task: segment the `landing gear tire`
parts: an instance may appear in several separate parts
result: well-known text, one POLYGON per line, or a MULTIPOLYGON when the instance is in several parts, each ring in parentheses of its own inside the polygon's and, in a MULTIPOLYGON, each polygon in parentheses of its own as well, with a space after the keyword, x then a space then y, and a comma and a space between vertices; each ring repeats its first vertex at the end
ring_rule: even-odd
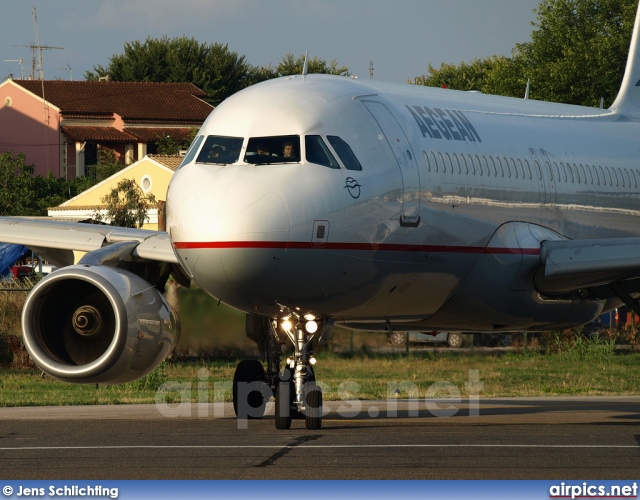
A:
POLYGON ((451 332, 450 334, 449 332, 447 339, 447 343, 450 347, 454 348, 458 348, 462 347, 463 343, 463 337, 461 333, 457 332, 451 332))
POLYGON ((307 430, 319 430, 322 426, 323 401, 321 387, 315 384, 315 382, 308 382, 305 386, 305 422, 307 430))
POLYGON ((277 385, 275 400, 275 421, 276 429, 281 430, 285 430, 290 429, 292 421, 292 400, 291 395, 293 388, 293 384, 289 381, 282 381, 277 385))
POLYGON ((250 384, 257 382, 264 384, 265 378, 265 371, 259 360, 243 360, 237 365, 234 376, 232 389, 233 399, 233 406, 236 416, 240 418, 258 419, 263 417, 266 405, 263 392, 257 387, 246 394, 246 389, 242 384, 250 384), (249 408, 245 408, 246 411, 239 412, 239 404, 248 404, 249 408), (238 390, 240 386, 243 390, 238 390))

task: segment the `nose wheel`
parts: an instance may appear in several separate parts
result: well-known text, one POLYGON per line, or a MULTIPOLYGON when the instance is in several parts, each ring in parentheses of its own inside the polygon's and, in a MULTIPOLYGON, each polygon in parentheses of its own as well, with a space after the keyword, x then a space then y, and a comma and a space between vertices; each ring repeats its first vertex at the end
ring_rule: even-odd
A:
MULTIPOLYGON (((310 319, 304 324, 298 320, 295 326, 289 321, 282 321, 282 328, 294 347, 294 354, 286 360, 286 365, 280 374, 275 396, 275 423, 277 429, 289 429, 293 419, 304 419, 306 428, 310 430, 316 430, 322 427, 323 400, 321 387, 316 382, 313 366, 316 362, 311 349, 318 328, 308 324, 315 321, 310 319)), ((324 326, 320 336, 321 341, 327 338, 333 322, 324 326)))
POLYGON ((317 335, 319 343, 325 342, 331 331, 334 322, 329 319, 321 323, 308 314, 304 319, 291 315, 279 322, 263 319, 251 320, 253 326, 248 329, 250 338, 257 341, 268 367, 267 373, 259 360, 243 360, 237 365, 232 386, 234 411, 239 419, 263 418, 268 398, 275 394, 275 424, 277 429, 291 429, 292 420, 304 418, 306 429, 317 430, 322 427, 323 403, 322 389, 316 382, 313 366, 316 362, 312 350, 313 342, 317 335), (280 370, 280 343, 285 343, 285 338, 289 339, 294 347, 294 354, 287 359, 284 368, 280 370), (318 333, 319 323, 324 326, 318 333))

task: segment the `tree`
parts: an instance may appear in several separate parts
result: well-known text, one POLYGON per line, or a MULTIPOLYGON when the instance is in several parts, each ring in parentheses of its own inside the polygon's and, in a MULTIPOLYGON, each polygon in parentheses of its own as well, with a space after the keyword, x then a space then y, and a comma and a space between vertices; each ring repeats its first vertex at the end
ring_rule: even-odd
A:
POLYGON ((513 55, 514 65, 511 69, 517 78, 531 78, 532 96, 538 99, 577 104, 597 106, 602 96, 609 105, 615 99, 623 76, 637 7, 637 0, 542 0, 537 9, 537 22, 530 42, 517 45, 513 55))
MULTIPOLYGON (((477 89, 487 93, 517 97, 523 97, 527 81, 531 79, 531 98, 535 99, 590 106, 598 106, 602 97, 609 106, 616 97, 624 72, 637 6, 637 0, 542 0, 537 9, 537 22, 533 23, 532 42, 517 44, 510 58, 491 57, 492 64, 481 65, 474 79, 483 82, 484 87, 477 89)), ((444 64, 440 71, 457 86, 474 63, 467 65, 463 62, 458 66, 444 64)), ((430 72, 432 77, 425 77, 425 81, 436 81, 437 72, 430 72)))
POLYGON ((467 91, 472 90, 487 91, 487 84, 488 76, 493 68, 497 65, 502 63, 503 57, 499 56, 494 56, 482 60, 476 59, 470 63, 463 62, 458 65, 443 63, 439 69, 434 68, 430 63, 428 67, 428 76, 423 76, 415 78, 415 83, 428 86, 449 88, 450 89, 467 91))
POLYGON ((94 80, 107 74, 114 81, 141 82, 145 81, 156 82, 192 83, 207 94, 207 99, 212 105, 216 105, 229 96, 246 86, 249 68, 244 56, 240 56, 235 52, 230 51, 227 45, 198 43, 194 38, 180 37, 170 39, 165 36, 160 39, 147 38, 145 42, 136 41, 125 43, 123 54, 115 54, 111 56, 109 65, 105 68, 101 66, 94 66, 93 71, 85 72, 85 79, 94 80))
MULTIPOLYGON (((312 58, 308 59, 308 74, 329 74, 345 76, 350 76, 349 69, 345 66, 338 66, 337 60, 333 60, 328 62, 315 56, 312 58)), ((284 76, 301 74, 304 66, 305 55, 301 55, 296 59, 293 54, 289 53, 284 56, 282 60, 275 70, 275 76, 284 76)))
POLYGON ((10 152, 0 154, 0 216, 23 215, 31 215, 31 210, 34 199, 33 182, 34 165, 27 165, 25 162, 26 157, 22 152, 15 156, 10 152))
POLYGON ((143 191, 133 179, 123 179, 106 195, 101 200, 106 209, 106 215, 103 216, 100 212, 96 211, 93 216, 96 220, 101 221, 105 219, 110 220, 111 225, 122 227, 130 227, 141 228, 144 223, 149 220, 148 212, 156 203, 155 197, 151 194, 145 195, 143 191))
POLYGON ((198 131, 196 127, 190 129, 189 133, 181 142, 170 135, 158 137, 158 139, 155 143, 158 149, 157 152, 161 155, 178 155, 181 150, 186 150, 194 139, 198 131))

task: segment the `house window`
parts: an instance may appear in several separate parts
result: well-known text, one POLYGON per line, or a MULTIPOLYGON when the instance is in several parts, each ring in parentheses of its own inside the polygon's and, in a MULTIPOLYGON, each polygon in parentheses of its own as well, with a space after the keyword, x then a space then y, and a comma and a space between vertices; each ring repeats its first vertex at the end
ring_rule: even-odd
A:
POLYGON ((90 166, 97 165, 98 161, 98 151, 96 143, 86 143, 84 147, 84 160, 85 166, 90 166))

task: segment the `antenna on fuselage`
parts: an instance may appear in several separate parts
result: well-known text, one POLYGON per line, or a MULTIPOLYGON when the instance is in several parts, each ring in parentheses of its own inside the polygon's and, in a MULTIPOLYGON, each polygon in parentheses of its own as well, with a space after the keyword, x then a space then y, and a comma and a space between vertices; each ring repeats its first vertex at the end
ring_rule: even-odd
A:
POLYGON ((530 79, 528 79, 527 82, 525 93, 524 100, 528 100, 529 99, 530 89, 530 79))
POLYGON ((308 73, 308 49, 305 54, 305 57, 302 71, 302 75, 303 77, 307 75, 308 73))

